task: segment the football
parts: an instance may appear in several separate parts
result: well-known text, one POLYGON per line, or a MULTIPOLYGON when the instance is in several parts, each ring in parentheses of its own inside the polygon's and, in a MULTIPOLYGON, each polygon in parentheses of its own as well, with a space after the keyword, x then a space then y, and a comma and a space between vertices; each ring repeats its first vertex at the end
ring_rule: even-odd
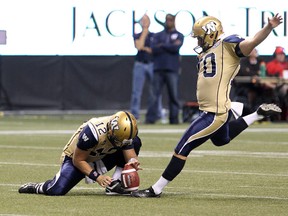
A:
POLYGON ((134 167, 130 165, 125 165, 122 171, 121 176, 121 183, 123 188, 127 191, 134 191, 138 189, 140 184, 140 179, 138 173, 134 167))

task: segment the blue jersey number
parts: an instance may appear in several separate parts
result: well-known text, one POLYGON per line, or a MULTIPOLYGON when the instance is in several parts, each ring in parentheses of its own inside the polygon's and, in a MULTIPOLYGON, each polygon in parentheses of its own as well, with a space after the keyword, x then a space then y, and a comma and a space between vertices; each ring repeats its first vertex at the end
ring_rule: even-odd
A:
POLYGON ((210 53, 206 55, 204 60, 203 62, 204 66, 203 64, 204 71, 203 73, 204 77, 214 77, 216 73, 216 66, 215 55, 214 53, 210 53))

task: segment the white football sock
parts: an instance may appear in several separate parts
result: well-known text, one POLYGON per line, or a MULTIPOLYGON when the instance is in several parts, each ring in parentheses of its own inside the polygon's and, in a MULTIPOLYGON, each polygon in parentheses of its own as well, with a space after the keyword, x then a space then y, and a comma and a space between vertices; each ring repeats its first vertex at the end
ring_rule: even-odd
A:
POLYGON ((231 102, 231 110, 235 118, 236 119, 237 119, 241 116, 242 116, 244 105, 243 103, 237 102, 231 102))
POLYGON ((156 195, 160 194, 164 188, 170 181, 169 181, 161 176, 159 179, 152 187, 156 195))
POLYGON ((252 124, 256 121, 260 120, 264 118, 264 116, 260 115, 258 115, 256 111, 248 115, 243 117, 243 119, 247 124, 248 126, 252 124))
POLYGON ((113 180, 120 180, 121 179, 121 175, 123 168, 117 166, 115 169, 115 170, 112 176, 113 180))

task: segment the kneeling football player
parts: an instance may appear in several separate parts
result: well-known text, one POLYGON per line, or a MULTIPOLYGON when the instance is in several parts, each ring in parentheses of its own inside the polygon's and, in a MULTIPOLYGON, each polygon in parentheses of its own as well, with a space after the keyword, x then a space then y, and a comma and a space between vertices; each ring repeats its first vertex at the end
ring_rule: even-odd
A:
POLYGON ((68 142, 64 148, 61 156, 62 164, 60 169, 53 179, 40 183, 26 183, 19 188, 19 193, 29 193, 51 195, 64 195, 68 192, 83 179, 86 178, 86 183, 91 182, 97 182, 100 186, 104 187, 107 195, 129 195, 131 191, 126 191, 121 185, 121 173, 125 164, 131 164, 137 171, 139 168, 138 155, 142 144, 140 139, 137 135, 138 133, 137 122, 135 118, 130 112, 124 111, 120 111, 113 115, 91 119, 81 125, 68 142), (112 177, 104 175, 106 172, 116 167, 112 177))

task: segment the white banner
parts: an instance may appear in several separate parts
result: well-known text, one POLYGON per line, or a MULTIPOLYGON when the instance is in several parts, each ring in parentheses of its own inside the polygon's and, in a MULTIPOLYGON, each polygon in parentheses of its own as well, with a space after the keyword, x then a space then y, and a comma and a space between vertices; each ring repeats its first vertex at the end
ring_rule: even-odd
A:
POLYGON ((0 0, 0 31, 2 29, 0 49, 0 55, 135 55, 136 51, 133 41, 133 32, 139 32, 141 29, 138 22, 144 13, 149 14, 151 21, 150 31, 155 32, 162 31, 166 13, 176 14, 176 29, 185 35, 184 44, 180 51, 181 55, 196 55, 193 49, 196 45, 196 40, 190 37, 192 26, 195 21, 204 15, 213 15, 221 20, 226 34, 236 33, 244 37, 251 37, 265 25, 268 17, 276 13, 282 14, 284 23, 275 29, 265 42, 258 47, 259 55, 271 55, 277 45, 284 46, 288 51, 287 28, 287 19, 288 1, 280 0, 266 1, 250 0, 232 1, 220 0, 216 1, 208 0, 168 0, 107 0, 103 1, 95 0, 0 0))

